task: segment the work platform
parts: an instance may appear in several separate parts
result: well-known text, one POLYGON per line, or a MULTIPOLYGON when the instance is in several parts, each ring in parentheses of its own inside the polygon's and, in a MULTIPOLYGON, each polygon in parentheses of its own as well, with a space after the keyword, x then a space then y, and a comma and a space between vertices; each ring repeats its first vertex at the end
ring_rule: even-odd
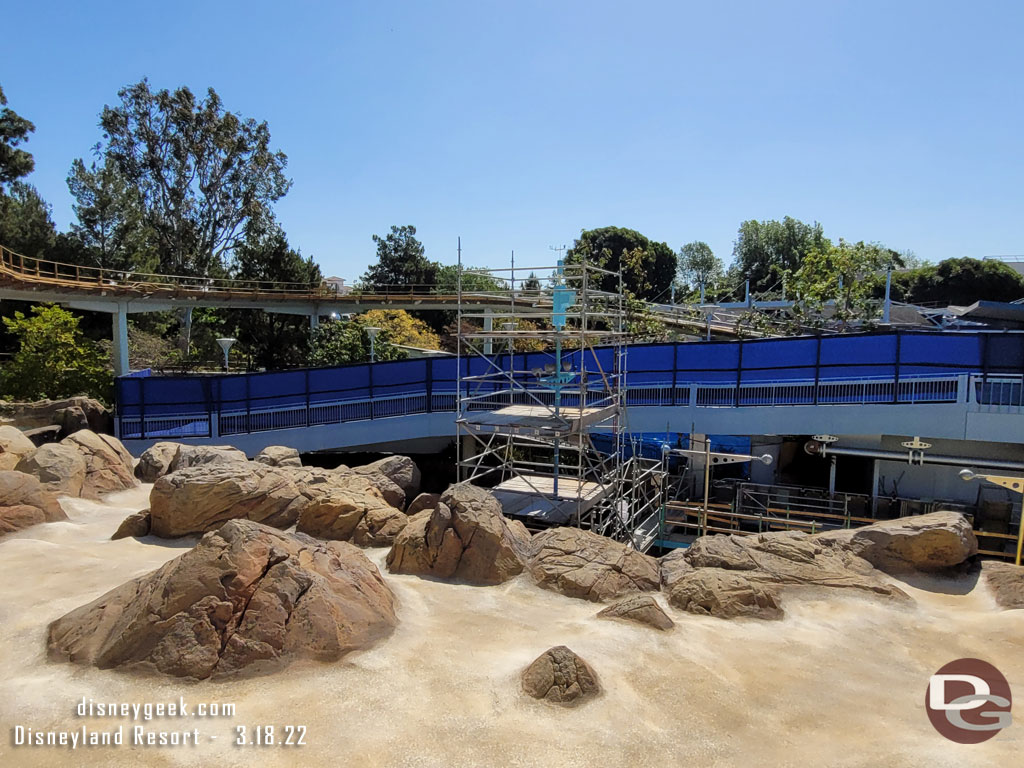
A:
POLYGON ((602 407, 562 407, 556 415, 554 408, 543 405, 512 405, 490 411, 475 411, 464 414, 459 422, 466 430, 482 434, 492 434, 534 436, 561 436, 578 433, 611 419, 617 411, 615 404, 602 407))
POLYGON ((555 480, 552 476, 522 474, 504 481, 490 490, 501 504, 505 515, 539 521, 552 525, 562 525, 574 523, 578 516, 589 511, 612 493, 613 487, 571 477, 558 477, 558 491, 554 488, 555 480))

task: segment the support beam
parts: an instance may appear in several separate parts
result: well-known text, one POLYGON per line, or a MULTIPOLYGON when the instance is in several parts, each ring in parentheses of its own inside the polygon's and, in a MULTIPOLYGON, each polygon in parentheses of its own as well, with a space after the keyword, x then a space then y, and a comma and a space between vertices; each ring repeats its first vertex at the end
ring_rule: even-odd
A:
POLYGON ((128 374, 130 369, 129 356, 127 314, 127 305, 123 302, 119 302, 117 306, 117 312, 112 314, 113 338, 113 362, 115 376, 122 376, 128 374))
POLYGON ((310 332, 311 334, 315 332, 319 326, 319 314, 315 311, 309 315, 310 327, 310 332))
MULTIPOLYGON (((484 312, 483 325, 484 332, 489 332, 493 331, 493 314, 491 309, 487 308, 484 312)), ((483 351, 485 355, 489 356, 493 354, 493 339, 489 337, 484 340, 483 351)))

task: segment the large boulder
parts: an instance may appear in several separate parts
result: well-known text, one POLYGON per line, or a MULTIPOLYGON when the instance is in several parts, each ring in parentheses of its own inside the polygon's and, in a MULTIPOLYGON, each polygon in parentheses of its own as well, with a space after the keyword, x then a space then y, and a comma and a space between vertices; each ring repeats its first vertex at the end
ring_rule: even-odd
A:
POLYGON ((63 443, 50 443, 41 446, 20 460, 16 466, 16 470, 36 477, 45 489, 59 495, 80 496, 85 482, 87 468, 85 459, 75 446, 63 443))
POLYGON ((434 509, 426 509, 409 518, 407 524, 397 536, 387 558, 387 568, 393 573, 429 576, 441 579, 452 579, 475 585, 490 585, 504 582, 524 571, 531 536, 519 521, 509 521, 502 515, 500 503, 486 490, 467 484, 452 485, 443 495, 434 509))
POLYGON ((54 424, 60 427, 60 435, 64 437, 68 436, 78 431, 89 429, 89 421, 83 409, 80 406, 74 405, 59 409, 54 412, 54 424))
POLYGON ((134 460, 118 439, 109 435, 101 435, 89 430, 80 430, 64 439, 61 444, 73 447, 80 453, 85 463, 85 475, 80 494, 83 498, 98 499, 107 494, 135 487, 138 483, 134 475, 134 460))
POLYGON ((55 425, 59 428, 65 417, 63 412, 68 408, 78 408, 85 416, 88 429, 101 434, 113 434, 113 420, 111 414, 100 402, 86 396, 77 396, 57 401, 45 400, 30 402, 0 402, 0 418, 24 429, 34 429, 55 425))
POLYGON ((981 574, 983 580, 991 592, 997 604, 1004 609, 1024 609, 1024 566, 1019 566, 1006 562, 988 560, 981 563, 981 574))
POLYGON ((928 514, 881 521, 864 527, 825 532, 815 535, 818 541, 831 547, 849 552, 866 560, 878 569, 895 574, 919 571, 940 571, 960 564, 978 551, 978 543, 969 520, 960 512, 941 511, 928 514))
POLYGON ((628 595, 659 589, 660 579, 657 561, 619 542, 592 532, 574 528, 552 528, 536 534, 532 539, 528 566, 530 574, 539 585, 572 597, 601 602, 617 599, 628 595))
POLYGON ((150 494, 151 534, 167 538, 199 534, 218 528, 228 520, 242 518, 257 521, 276 528, 285 528, 293 525, 309 499, 286 471, 261 464, 246 462, 210 463, 176 471, 159 478, 154 484, 150 494))
POLYGON ((749 581, 767 586, 790 587, 843 588, 889 597, 907 597, 901 590, 878 575, 867 562, 846 551, 824 545, 817 537, 801 532, 784 531, 752 535, 717 535, 701 537, 680 555, 663 558, 662 580, 670 593, 676 583, 690 579, 694 573, 679 565, 679 558, 698 573, 705 569, 719 569, 741 573, 749 581))
POLYGON ((180 447, 180 443, 170 442, 158 442, 145 450, 140 456, 134 470, 136 478, 145 483, 152 483, 170 471, 170 467, 176 456, 180 447))
POLYGON ((36 477, 12 470, 0 470, 0 536, 41 523, 65 520, 68 518, 57 501, 55 495, 44 488, 36 477))
POLYGON ((231 446, 214 446, 180 445, 167 469, 169 474, 186 468, 214 465, 227 465, 244 464, 248 462, 245 452, 231 446))
POLYGON ((521 681, 523 691, 532 697, 567 706, 574 706, 601 693, 596 675, 588 664, 566 646, 557 646, 546 651, 527 667, 522 674, 521 681))
POLYGON ((257 462, 273 466, 296 467, 301 467, 302 465, 299 453, 297 449, 284 446, 268 446, 261 450, 254 460, 257 462))
POLYGON ((354 650, 367 648, 390 633, 396 624, 393 596, 374 565, 353 546, 342 542, 320 542, 303 535, 288 535, 254 522, 235 520, 204 536, 194 548, 151 573, 128 582, 53 622, 48 629, 48 652, 51 660, 93 665, 100 668, 154 670, 170 676, 204 679, 269 672, 299 657, 331 662, 354 650))
POLYGON ((374 484, 367 478, 356 475, 338 477, 324 493, 315 495, 302 510, 297 521, 296 530, 321 539, 344 540, 365 547, 390 546, 409 520, 406 514, 388 504, 374 484))
POLYGON ((36 450, 36 445, 19 429, 10 425, 1 425, 0 430, 0 470, 14 470, 21 459, 36 450))
MULTIPOLYGON (((407 499, 412 499, 419 491, 421 480, 421 473, 413 460, 407 457, 395 455, 387 457, 363 466, 353 468, 349 471, 359 474, 372 476, 378 474, 382 475, 399 487, 407 499)), ((404 508, 404 503, 400 505, 394 505, 404 508)))
POLYGON ((596 615, 600 618, 624 620, 648 626, 660 630, 667 630, 673 627, 674 623, 654 598, 647 594, 636 594, 621 600, 602 610, 596 615))
POLYGON ((688 612, 726 618, 739 618, 780 619, 783 615, 777 592, 773 589, 750 579, 745 572, 729 571, 718 568, 703 568, 695 571, 674 584, 669 593, 669 603, 675 607, 688 612))

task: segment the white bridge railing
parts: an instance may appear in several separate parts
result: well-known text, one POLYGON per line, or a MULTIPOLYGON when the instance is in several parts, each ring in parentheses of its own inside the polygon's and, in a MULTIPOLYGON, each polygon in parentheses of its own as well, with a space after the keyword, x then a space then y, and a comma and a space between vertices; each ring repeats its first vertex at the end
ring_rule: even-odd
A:
MULTIPOLYGON (((974 410, 1016 413, 1024 411, 1024 376, 987 377, 979 374, 877 378, 772 381, 733 383, 646 383, 626 388, 627 407, 674 407, 723 408, 866 405, 922 405, 959 402, 974 410)), ((204 438, 318 426, 431 413, 456 413, 459 395, 454 389, 445 391, 434 390, 368 398, 280 405, 245 409, 236 407, 210 411, 121 416, 118 421, 121 439, 204 438)), ((474 402, 473 407, 498 407, 508 401, 508 392, 474 402)), ((525 402, 530 396, 547 403, 552 397, 549 391, 515 393, 512 402, 525 402)))

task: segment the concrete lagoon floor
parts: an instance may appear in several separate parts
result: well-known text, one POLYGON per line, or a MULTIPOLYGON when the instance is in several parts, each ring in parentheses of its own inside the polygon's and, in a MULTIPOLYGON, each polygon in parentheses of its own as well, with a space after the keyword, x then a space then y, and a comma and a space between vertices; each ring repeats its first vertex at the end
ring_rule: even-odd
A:
MULTIPOLYGON (((46 661, 46 628, 52 620, 180 554, 195 541, 108 540, 124 516, 147 505, 149 485, 98 502, 62 499, 71 521, 38 526, 0 540, 0 766, 163 766, 238 765, 423 766, 800 766, 989 766, 1018 764, 1024 751, 1024 710, 1016 704, 1017 722, 984 744, 964 746, 943 739, 930 725, 923 704, 929 676, 954 658, 979 657, 997 665, 1024 701, 1024 611, 999 611, 983 584, 936 579, 903 586, 917 601, 906 606, 839 594, 786 596, 787 617, 782 622, 728 621, 669 611, 678 626, 668 633, 593 618, 600 606, 541 590, 522 579, 485 589, 384 574, 399 600, 397 632, 372 649, 330 664, 302 662, 269 676, 226 682, 191 682, 46 661), (605 689, 601 698, 567 710, 527 698, 519 690, 519 672, 548 647, 566 644, 591 664, 605 689), (199 746, 43 747, 14 746, 16 725, 39 730, 112 729, 123 724, 127 743, 136 724, 151 730, 200 730, 199 746), (137 704, 177 701, 181 696, 194 711, 199 702, 233 703, 237 711, 232 717, 142 720, 77 717, 75 708, 83 700, 137 704), (256 725, 273 725, 279 739, 286 725, 305 726, 305 746, 235 746, 236 727, 242 724, 251 740, 256 725)), ((382 570, 386 549, 367 551, 382 570)))

